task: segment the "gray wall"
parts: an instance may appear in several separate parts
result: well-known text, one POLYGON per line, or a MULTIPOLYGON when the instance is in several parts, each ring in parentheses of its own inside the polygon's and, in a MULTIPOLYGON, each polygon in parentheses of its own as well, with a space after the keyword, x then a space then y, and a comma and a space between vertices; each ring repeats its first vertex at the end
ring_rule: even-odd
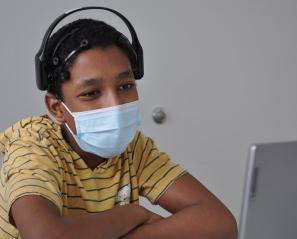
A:
MULTIPOLYGON (((0 93, 0 105, 1 111, 0 130, 4 130, 7 126, 23 117, 46 112, 43 102, 43 93, 36 90, 33 57, 39 47, 46 28, 55 17, 65 10, 84 5, 98 4, 116 8, 129 18, 135 27, 144 49, 145 63, 145 78, 138 83, 143 109, 143 130, 155 138, 160 148, 169 152, 173 160, 184 166, 230 207, 231 211, 239 218, 248 146, 252 143, 258 142, 295 140, 297 136, 297 112, 296 108, 297 70, 297 0, 261 0, 239 1, 234 0, 142 1, 137 0, 92 1, 64 0, 38 1, 28 0, 24 1, 6 0, 1 2, 0 9, 1 52, 0 63, 1 80, 0 93), (155 125, 151 119, 151 110, 158 105, 164 106, 169 117, 164 125, 155 125)), ((110 23, 121 24, 108 15, 105 20, 110 23)), ((102 16, 107 14, 94 14, 102 16)))

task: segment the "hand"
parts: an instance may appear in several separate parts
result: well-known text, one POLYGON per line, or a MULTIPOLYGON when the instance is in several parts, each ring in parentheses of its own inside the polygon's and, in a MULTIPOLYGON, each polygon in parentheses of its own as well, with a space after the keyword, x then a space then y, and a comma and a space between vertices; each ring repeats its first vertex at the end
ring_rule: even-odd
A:
POLYGON ((148 219, 142 224, 148 224, 156 222, 162 219, 164 219, 163 217, 151 211, 144 207, 139 205, 140 204, 134 204, 136 205, 144 210, 147 215, 148 219))
POLYGON ((163 219, 163 217, 143 207, 144 211, 145 209, 148 216, 148 218, 142 225, 131 231, 119 239, 135 239, 140 237, 137 235, 138 230, 141 230, 141 227, 146 225, 151 224, 163 219), (135 234, 136 232, 136 236, 135 234))
POLYGON ((151 211, 147 210, 147 211, 149 214, 149 219, 143 224, 148 224, 156 222, 162 219, 163 219, 163 217, 151 211))

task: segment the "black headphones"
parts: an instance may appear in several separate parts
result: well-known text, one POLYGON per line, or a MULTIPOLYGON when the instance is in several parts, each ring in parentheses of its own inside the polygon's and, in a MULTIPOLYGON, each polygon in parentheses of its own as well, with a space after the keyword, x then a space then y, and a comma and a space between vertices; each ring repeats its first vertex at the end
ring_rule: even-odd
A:
POLYGON ((98 9, 108 11, 113 13, 123 20, 130 32, 132 39, 132 49, 135 53, 136 57, 136 61, 135 66, 133 66, 134 73, 135 79, 141 79, 144 74, 143 55, 143 51, 135 31, 132 25, 127 18, 120 13, 112 9, 104 7, 94 6, 89 6, 87 7, 83 7, 68 11, 64 13, 54 20, 47 30, 44 37, 40 48, 35 56, 35 63, 36 81, 38 89, 44 91, 48 89, 49 82, 49 78, 48 74, 45 69, 45 53, 48 43, 50 37, 57 24, 63 20, 67 16, 80 11, 92 9, 98 9))

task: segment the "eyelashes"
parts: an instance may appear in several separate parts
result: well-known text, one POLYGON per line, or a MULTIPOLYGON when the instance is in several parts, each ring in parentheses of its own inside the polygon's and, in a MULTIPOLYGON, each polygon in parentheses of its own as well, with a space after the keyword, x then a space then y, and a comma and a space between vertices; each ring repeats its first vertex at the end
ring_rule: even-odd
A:
POLYGON ((129 90, 135 87, 135 83, 125 83, 127 84, 123 84, 119 86, 119 89, 122 90, 129 90))
MULTIPOLYGON (((96 99, 102 95, 103 91, 99 90, 91 90, 84 92, 78 95, 80 96, 77 96, 83 100, 89 100, 96 99)), ((136 83, 132 83, 133 82, 129 83, 125 83, 118 85, 116 91, 117 89, 118 94, 127 94, 136 87, 136 83)))

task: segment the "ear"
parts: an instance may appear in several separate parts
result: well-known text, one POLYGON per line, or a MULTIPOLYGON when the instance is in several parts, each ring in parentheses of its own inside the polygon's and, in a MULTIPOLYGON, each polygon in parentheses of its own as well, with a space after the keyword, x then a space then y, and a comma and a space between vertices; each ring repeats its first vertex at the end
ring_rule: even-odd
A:
POLYGON ((48 110, 51 114, 51 115, 55 117, 55 118, 58 122, 62 123, 66 122, 64 110, 62 105, 61 104, 61 100, 57 99, 57 97, 51 93, 47 92, 44 99, 48 110))

